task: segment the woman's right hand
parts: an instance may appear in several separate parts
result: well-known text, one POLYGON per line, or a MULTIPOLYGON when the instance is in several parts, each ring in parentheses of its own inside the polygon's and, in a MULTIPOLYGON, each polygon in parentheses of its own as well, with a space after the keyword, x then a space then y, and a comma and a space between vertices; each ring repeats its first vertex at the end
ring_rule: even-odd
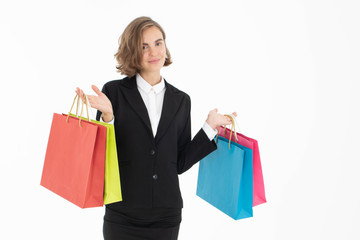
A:
MULTIPOLYGON (((208 117, 206 121, 213 130, 214 130, 223 125, 228 125, 232 123, 230 118, 221 114, 218 113, 218 109, 215 108, 215 109, 209 112, 208 117)), ((237 113, 235 112, 234 112, 231 114, 235 117, 237 117, 237 113)))
MULTIPOLYGON (((110 101, 105 94, 100 91, 95 85, 92 85, 91 87, 97 95, 87 95, 87 97, 91 106, 92 107, 102 112, 102 117, 104 121, 105 122, 109 122, 113 120, 113 112, 112 105, 110 101)), ((81 89, 77 87, 76 90, 77 95, 81 97, 82 101, 85 101, 84 97, 85 97, 83 92, 81 89)))

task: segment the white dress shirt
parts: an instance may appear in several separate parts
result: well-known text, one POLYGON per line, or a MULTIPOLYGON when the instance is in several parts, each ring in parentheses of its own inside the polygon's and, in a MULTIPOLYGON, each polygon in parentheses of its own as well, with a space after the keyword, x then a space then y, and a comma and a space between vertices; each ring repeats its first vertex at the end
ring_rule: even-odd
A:
MULTIPOLYGON (((153 134, 155 138, 157 130, 161 115, 164 98, 166 88, 165 83, 163 77, 161 77, 161 82, 153 86, 150 85, 147 81, 143 79, 139 73, 137 73, 136 76, 137 87, 139 91, 148 112, 153 134)), ((217 130, 213 130, 205 121, 203 128, 204 131, 210 140, 213 140, 217 133, 217 130)), ((108 123, 114 124, 114 119, 108 123)), ((102 116, 100 121, 103 121, 102 116)))
POLYGON ((147 82, 143 79, 139 73, 137 73, 136 77, 137 87, 144 102, 149 115, 150 120, 153 133, 154 137, 156 134, 161 115, 163 103, 165 92, 165 83, 163 78, 162 77, 160 83, 156 84, 157 85, 152 86, 147 82))

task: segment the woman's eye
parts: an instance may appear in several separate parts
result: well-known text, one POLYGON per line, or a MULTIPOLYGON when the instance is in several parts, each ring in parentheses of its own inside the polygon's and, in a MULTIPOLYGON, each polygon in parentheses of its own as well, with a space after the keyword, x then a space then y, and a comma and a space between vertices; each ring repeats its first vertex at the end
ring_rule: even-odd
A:
POLYGON ((143 50, 147 49, 148 47, 149 46, 143 45, 143 50))
POLYGON ((155 44, 157 45, 155 46, 159 46, 163 43, 159 42, 155 44))

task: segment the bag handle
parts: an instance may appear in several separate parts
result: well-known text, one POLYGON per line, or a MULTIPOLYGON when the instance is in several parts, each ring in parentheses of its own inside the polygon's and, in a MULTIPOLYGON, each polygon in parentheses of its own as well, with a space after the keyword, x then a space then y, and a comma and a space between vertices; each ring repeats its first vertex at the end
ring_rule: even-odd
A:
MULTIPOLYGON (((232 134, 234 134, 236 141, 238 141, 237 136, 237 134, 235 128, 235 121, 236 121, 234 116, 231 114, 229 115, 223 115, 230 118, 231 122, 231 126, 229 140, 229 148, 231 151, 231 142, 232 134)), ((216 137, 216 144, 217 142, 220 131, 220 129, 219 127, 218 133, 216 137)), ((224 137, 226 133, 226 129, 227 129, 225 125, 223 125, 224 131, 224 137)))
POLYGON ((78 113, 79 101, 78 95, 76 94, 71 107, 69 112, 70 114, 72 110, 76 100, 77 100, 76 115, 77 117, 78 113))
POLYGON ((90 119, 88 109, 88 104, 87 97, 85 97, 85 101, 82 101, 81 113, 80 113, 79 117, 78 116, 78 112, 79 102, 80 97, 76 94, 75 99, 74 97, 73 103, 68 114, 66 121, 68 124, 68 120, 75 103, 76 99, 77 100, 76 117, 78 117, 79 118, 79 126, 81 127, 81 119, 83 111, 84 104, 84 102, 86 106, 87 116, 88 121, 90 121, 90 119))
MULTIPOLYGON (((92 110, 91 104, 90 103, 86 94, 85 95, 84 93, 87 104, 86 107, 88 108, 86 108, 88 116, 89 116, 89 111, 90 109, 90 116, 93 118, 91 119, 95 119, 97 118, 93 116, 95 116, 92 110)), ((89 117, 87 118, 90 119, 89 117)))
MULTIPOLYGON (((230 114, 231 115, 224 115, 228 117, 229 117, 232 123, 231 126, 231 127, 230 131, 231 129, 230 138, 233 133, 237 142, 238 141, 236 129, 236 125, 239 126, 238 125, 236 121, 236 118, 234 115, 230 114), (235 125, 235 121, 236 123, 235 125)), ((226 132, 227 127, 226 129, 226 126, 224 126, 224 136, 226 132)))

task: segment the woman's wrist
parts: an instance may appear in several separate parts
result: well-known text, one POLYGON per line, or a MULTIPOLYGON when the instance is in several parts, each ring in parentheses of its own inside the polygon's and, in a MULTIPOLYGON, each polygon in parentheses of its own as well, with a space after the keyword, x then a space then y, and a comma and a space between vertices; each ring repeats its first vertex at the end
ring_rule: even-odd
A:
POLYGON ((213 129, 212 128, 205 120, 203 127, 202 128, 207 136, 208 136, 209 140, 213 140, 216 135, 217 135, 218 131, 216 128, 215 130, 213 129))
POLYGON ((109 122, 113 120, 113 113, 103 113, 102 116, 103 121, 105 122, 109 122))
POLYGON ((219 127, 216 123, 212 121, 208 118, 206 121, 207 124, 214 130, 215 130, 219 127))

